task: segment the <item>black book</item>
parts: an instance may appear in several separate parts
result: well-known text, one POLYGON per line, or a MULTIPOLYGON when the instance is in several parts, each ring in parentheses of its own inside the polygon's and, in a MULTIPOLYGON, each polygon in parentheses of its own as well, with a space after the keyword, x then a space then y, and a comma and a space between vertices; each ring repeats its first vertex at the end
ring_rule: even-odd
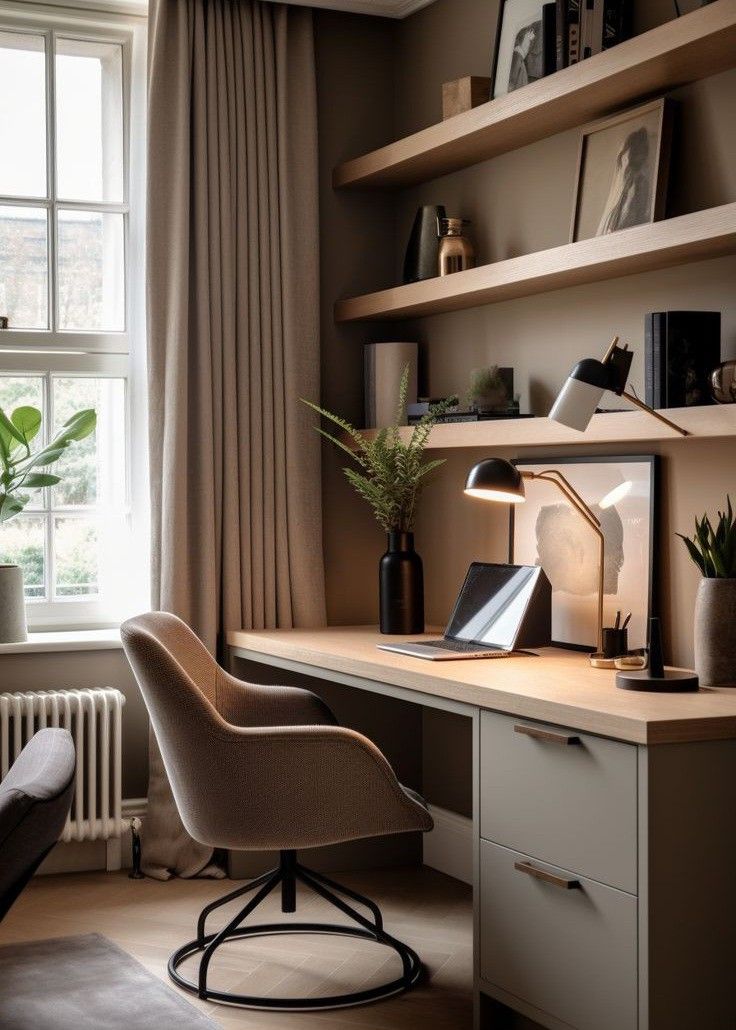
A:
POLYGON ((721 312, 693 311, 652 312, 645 317, 645 402, 654 408, 667 408, 705 405, 714 403, 711 392, 710 376, 721 360, 721 312))
POLYGON ((603 0, 602 49, 606 50, 631 37, 632 30, 632 5, 631 0, 603 0))
POLYGON ((557 6, 555 1, 542 5, 542 35, 543 75, 547 76, 557 70, 557 30, 556 26, 557 14, 557 6))
POLYGON ((557 71, 567 67, 567 0, 556 0, 556 65, 557 71))

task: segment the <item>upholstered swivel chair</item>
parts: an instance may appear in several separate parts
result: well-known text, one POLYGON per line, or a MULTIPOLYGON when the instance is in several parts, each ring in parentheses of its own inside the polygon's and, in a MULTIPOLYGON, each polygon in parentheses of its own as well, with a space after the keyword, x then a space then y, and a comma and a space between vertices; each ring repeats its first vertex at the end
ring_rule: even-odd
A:
POLYGON ((72 737, 66 729, 41 729, 30 739, 0 784, 0 921, 4 917, 44 858, 60 838, 71 806, 75 768, 75 751, 72 737))
POLYGON ((310 691, 288 687, 268 687, 241 682, 223 670, 187 626, 173 615, 154 611, 127 621, 121 629, 123 643, 146 703, 183 824, 194 840, 216 848, 280 852, 279 867, 203 908, 198 920, 196 938, 172 954, 168 971, 175 984, 208 1000, 248 1007, 290 1010, 339 1008, 377 1000, 406 990, 418 981, 423 968, 417 954, 385 931, 380 910, 373 902, 298 863, 296 850, 387 834, 431 830, 433 821, 420 798, 401 786, 384 756, 366 737, 338 725, 328 707, 310 691), (380 986, 350 994, 326 997, 278 998, 237 995, 208 987, 208 968, 215 950, 227 940, 284 933, 330 933, 366 939, 395 949, 402 962, 402 975, 380 986), (245 920, 274 888, 280 886, 282 912, 294 913, 298 880, 358 924, 354 926, 291 922, 242 926, 245 920), (217 907, 254 892, 249 902, 217 933, 206 933, 206 919, 217 907), (201 952, 197 983, 178 972, 183 960, 201 952), (355 910, 349 900, 367 908, 370 917, 355 910))

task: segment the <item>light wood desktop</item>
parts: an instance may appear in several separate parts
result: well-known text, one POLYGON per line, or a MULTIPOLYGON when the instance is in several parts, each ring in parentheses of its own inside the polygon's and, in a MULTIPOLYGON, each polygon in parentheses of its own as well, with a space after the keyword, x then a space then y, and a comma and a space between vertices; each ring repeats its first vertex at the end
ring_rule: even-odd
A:
POLYGON ((482 1025, 483 997, 493 997, 551 1030, 725 1030, 736 1025, 736 998, 730 986, 736 949, 736 821, 733 817, 736 776, 736 690, 722 689, 683 695, 634 694, 616 689, 614 672, 592 669, 583 654, 551 648, 541 650, 538 656, 435 664, 375 648, 381 637, 373 627, 341 627, 328 629, 229 633, 231 656, 465 715, 473 722, 473 754, 476 1027, 482 1025))

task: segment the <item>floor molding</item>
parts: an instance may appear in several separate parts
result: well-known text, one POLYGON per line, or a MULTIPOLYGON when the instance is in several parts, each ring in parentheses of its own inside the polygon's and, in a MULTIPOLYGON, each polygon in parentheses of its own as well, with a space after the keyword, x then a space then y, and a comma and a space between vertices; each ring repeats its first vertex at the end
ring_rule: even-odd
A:
POLYGON ((437 806, 430 805, 430 811, 434 820, 434 829, 423 837, 423 860, 424 864, 472 886, 473 873, 472 868, 472 820, 437 806))

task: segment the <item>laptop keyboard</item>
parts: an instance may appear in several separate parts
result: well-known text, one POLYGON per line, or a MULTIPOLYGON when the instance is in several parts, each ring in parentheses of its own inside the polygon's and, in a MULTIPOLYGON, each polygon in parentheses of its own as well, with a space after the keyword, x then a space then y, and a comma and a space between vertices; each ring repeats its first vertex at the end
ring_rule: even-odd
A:
POLYGON ((497 651, 501 653, 507 653, 495 648, 486 646, 472 642, 448 639, 443 638, 424 642, 428 646, 438 647, 443 649, 460 653, 474 653, 478 652, 489 653, 493 653, 497 651))

